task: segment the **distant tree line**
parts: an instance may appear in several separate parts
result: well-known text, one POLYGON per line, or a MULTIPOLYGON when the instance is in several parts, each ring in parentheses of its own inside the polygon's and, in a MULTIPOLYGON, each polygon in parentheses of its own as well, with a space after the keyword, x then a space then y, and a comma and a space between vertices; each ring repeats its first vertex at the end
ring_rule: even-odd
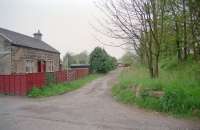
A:
POLYGON ((135 52, 140 59, 140 61, 148 66, 150 76, 153 78, 159 77, 159 63, 160 59, 172 57, 176 57, 178 63, 180 63, 188 60, 188 58, 198 61, 200 58, 200 0, 103 0, 97 5, 105 14, 106 18, 101 21, 101 24, 104 23, 104 27, 108 30, 107 35, 108 36, 115 39, 120 39, 125 42, 120 45, 125 44, 130 45, 134 48, 135 52))
POLYGON ((69 53, 69 52, 65 54, 64 58, 63 59, 63 64, 64 68, 68 68, 67 67, 69 68, 71 64, 89 64, 89 56, 87 52, 85 51, 82 52, 78 54, 69 53))
POLYGON ((134 58, 136 58, 134 54, 129 51, 127 51, 119 60, 119 62, 127 65, 133 65, 135 63, 136 59, 134 58))
POLYGON ((71 53, 66 53, 63 59, 63 64, 64 68, 69 68, 71 64, 90 64, 90 68, 92 72, 97 73, 106 73, 116 68, 117 66, 117 60, 116 58, 109 55, 103 48, 97 47, 90 53, 92 54, 88 55, 86 51, 80 53, 75 55, 71 53))

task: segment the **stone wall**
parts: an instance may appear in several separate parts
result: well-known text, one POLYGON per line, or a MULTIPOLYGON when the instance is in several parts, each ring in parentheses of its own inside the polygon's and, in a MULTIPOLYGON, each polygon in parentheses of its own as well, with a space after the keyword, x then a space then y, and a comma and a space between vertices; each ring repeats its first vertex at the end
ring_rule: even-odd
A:
POLYGON ((11 48, 10 44, 4 37, 0 35, 0 74, 10 74, 11 70, 11 48))
MULTIPOLYGON (((38 72, 38 62, 39 60, 46 61, 46 64, 48 64, 48 61, 53 61, 53 71, 57 71, 59 70, 60 54, 56 53, 49 52, 45 51, 37 50, 38 49, 25 48, 16 46, 12 46, 12 58, 11 56, 12 62, 12 73, 26 73, 26 60, 30 60, 33 61, 33 73, 38 72)), ((50 71, 47 65, 46 70, 48 72, 50 71)))

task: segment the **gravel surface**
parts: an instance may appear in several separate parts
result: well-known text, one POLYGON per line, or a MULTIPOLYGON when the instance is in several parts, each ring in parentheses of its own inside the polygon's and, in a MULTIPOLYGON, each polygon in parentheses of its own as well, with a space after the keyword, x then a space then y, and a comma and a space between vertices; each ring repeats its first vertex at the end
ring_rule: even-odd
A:
POLYGON ((38 99, 31 99, 23 97, 0 96, 0 130, 191 130, 200 130, 200 122, 196 120, 197 121, 186 120, 180 119, 176 119, 172 117, 157 113, 143 110, 136 107, 132 107, 118 103, 111 97, 110 90, 112 84, 116 81, 116 77, 120 70, 114 71, 105 76, 98 79, 73 92, 67 93, 63 95, 46 98, 38 99))

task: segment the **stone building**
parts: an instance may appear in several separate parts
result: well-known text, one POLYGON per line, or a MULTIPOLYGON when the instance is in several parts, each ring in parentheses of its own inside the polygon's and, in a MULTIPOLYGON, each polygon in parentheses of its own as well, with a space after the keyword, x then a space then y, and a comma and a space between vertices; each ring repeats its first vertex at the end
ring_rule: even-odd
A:
POLYGON ((42 35, 39 30, 38 32, 33 34, 34 36, 32 37, 28 36, 15 32, 6 29, 0 28, 0 74, 24 73, 48 72, 58 71, 60 66, 60 53, 55 49, 43 41, 42 40, 42 35))

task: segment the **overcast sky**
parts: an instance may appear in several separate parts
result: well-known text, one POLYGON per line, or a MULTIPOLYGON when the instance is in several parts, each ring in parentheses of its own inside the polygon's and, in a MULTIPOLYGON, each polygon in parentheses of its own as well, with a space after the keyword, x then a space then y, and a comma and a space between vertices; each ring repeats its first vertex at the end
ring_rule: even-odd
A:
POLYGON ((90 53, 96 46, 100 46, 105 48, 109 54, 118 58, 123 55, 124 51, 123 49, 104 46, 97 41, 96 41, 93 35, 99 36, 100 34, 94 31, 90 24, 91 23, 95 25, 96 21, 96 17, 101 17, 101 15, 98 11, 94 4, 94 0, 0 0, 0 14, 1 18, 0 23, 0 27, 8 29, 25 34, 30 36, 39 29, 43 35, 43 40, 60 51, 62 56, 67 52, 79 53, 80 52, 86 50, 90 53))

